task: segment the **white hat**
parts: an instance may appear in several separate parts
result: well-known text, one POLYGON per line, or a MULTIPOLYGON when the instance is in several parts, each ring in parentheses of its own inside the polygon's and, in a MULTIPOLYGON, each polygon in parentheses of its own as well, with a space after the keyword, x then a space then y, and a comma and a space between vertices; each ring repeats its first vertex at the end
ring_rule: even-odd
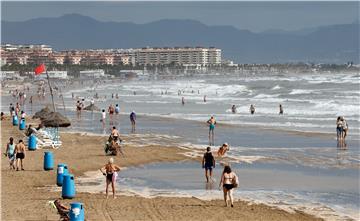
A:
POLYGON ((224 143, 223 146, 228 146, 228 143, 224 143))

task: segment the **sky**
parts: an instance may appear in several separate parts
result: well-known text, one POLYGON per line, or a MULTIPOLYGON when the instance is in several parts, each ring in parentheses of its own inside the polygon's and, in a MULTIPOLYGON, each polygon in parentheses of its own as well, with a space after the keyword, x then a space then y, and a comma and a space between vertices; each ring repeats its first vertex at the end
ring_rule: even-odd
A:
POLYGON ((69 1, 65 2, 47 1, 34 2, 30 1, 21 2, 17 1, 1 1, 1 19, 9 21, 22 21, 40 17, 58 17, 65 14, 76 13, 92 17, 101 21, 114 21, 123 22, 146 23, 163 19, 191 19, 196 20, 208 25, 230 25, 240 29, 246 29, 254 32, 258 32, 275 29, 290 30, 288 31, 327 25, 352 23, 359 20, 359 1, 346 2, 342 1, 337 2, 333 1, 329 2, 310 2, 312 1, 298 2, 291 1, 285 2, 272 2, 268 1, 262 2, 217 2, 213 1, 209 2, 204 1, 194 2, 187 1, 183 2, 153 2, 115 1, 101 2, 69 1))

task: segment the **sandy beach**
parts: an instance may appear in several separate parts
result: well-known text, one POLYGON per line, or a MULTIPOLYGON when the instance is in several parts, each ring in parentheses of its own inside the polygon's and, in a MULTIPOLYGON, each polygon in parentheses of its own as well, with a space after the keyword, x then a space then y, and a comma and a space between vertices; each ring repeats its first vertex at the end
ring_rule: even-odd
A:
MULTIPOLYGON (((120 195, 115 199, 106 199, 104 194, 77 193, 73 200, 64 200, 65 204, 76 201, 84 203, 86 220, 321 220, 300 212, 290 213, 264 205, 251 205, 246 202, 237 201, 234 208, 224 208, 221 200, 206 201, 195 198, 164 197, 146 198, 135 196, 124 196, 120 195)), ((27 151, 24 165, 25 171, 9 171, 7 159, 3 156, 1 161, 2 171, 2 220, 59 220, 59 215, 47 205, 47 202, 60 197, 61 193, 46 190, 46 187, 56 187, 56 170, 48 171, 43 171, 43 160, 44 150, 27 151)), ((109 158, 103 154, 103 145, 106 137, 102 136, 88 135, 84 133, 61 133, 62 147, 56 150, 51 150, 54 154, 55 166, 59 163, 67 163, 71 173, 75 175, 75 180, 86 172, 98 170, 109 158)), ((115 158, 115 162, 122 167, 136 166, 153 162, 173 162, 186 159, 184 150, 176 147, 147 146, 126 145, 125 150, 126 158, 119 156, 115 158)), ((9 137, 13 136, 16 141, 24 136, 18 128, 12 126, 9 120, 4 120, 1 126, 1 143, 4 150, 9 137)), ((131 143, 131 139, 137 139, 126 135, 125 142, 131 143)))

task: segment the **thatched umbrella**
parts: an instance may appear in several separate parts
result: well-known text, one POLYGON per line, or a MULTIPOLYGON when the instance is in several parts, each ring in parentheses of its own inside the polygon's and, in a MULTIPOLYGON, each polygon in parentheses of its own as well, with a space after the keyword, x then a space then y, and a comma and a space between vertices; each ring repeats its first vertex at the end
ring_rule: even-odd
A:
POLYGON ((42 109, 34 114, 33 119, 40 118, 38 119, 42 119, 45 118, 48 114, 52 112, 50 109, 50 107, 49 109, 46 105, 46 107, 42 109))
POLYGON ((84 108, 84 110, 89 111, 100 111, 100 108, 99 108, 93 104, 90 104, 90 105, 84 108))
POLYGON ((70 120, 62 115, 58 112, 52 112, 48 114, 45 116, 46 117, 41 119, 42 123, 45 127, 67 127, 71 125, 71 124, 70 120))

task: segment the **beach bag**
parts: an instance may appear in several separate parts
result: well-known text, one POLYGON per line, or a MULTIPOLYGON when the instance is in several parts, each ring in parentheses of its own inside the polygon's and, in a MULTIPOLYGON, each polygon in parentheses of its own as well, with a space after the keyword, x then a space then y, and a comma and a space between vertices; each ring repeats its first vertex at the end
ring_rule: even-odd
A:
POLYGON ((233 187, 236 188, 240 185, 239 184, 238 178, 234 173, 234 176, 232 180, 233 187))

